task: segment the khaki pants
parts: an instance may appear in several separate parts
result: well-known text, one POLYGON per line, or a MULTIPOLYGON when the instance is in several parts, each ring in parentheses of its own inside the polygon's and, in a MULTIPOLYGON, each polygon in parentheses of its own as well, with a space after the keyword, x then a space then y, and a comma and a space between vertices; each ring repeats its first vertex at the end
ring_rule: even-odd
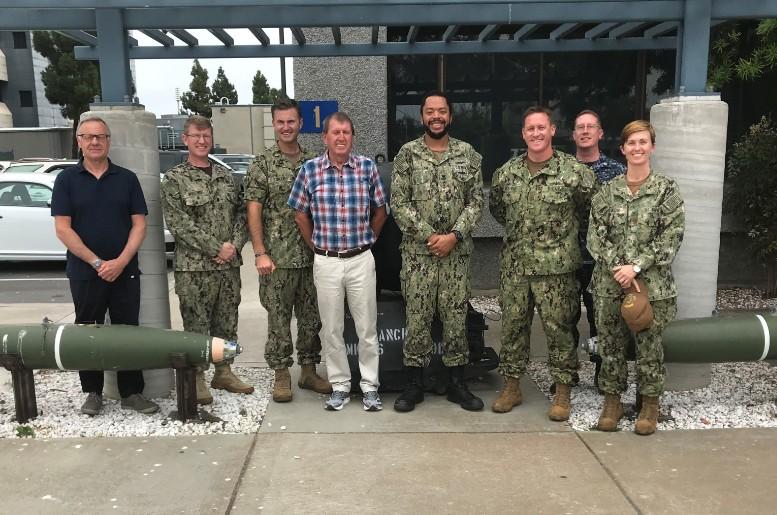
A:
POLYGON ((362 392, 377 391, 379 384, 378 376, 379 350, 377 331, 377 309, 375 263, 371 252, 367 251, 350 258, 343 258, 315 255, 313 272, 322 327, 321 332, 322 349, 326 360, 328 379, 334 390, 349 392, 351 388, 351 377, 344 340, 344 306, 347 299, 350 312, 353 318, 358 339, 359 368, 361 375, 360 387, 362 392))

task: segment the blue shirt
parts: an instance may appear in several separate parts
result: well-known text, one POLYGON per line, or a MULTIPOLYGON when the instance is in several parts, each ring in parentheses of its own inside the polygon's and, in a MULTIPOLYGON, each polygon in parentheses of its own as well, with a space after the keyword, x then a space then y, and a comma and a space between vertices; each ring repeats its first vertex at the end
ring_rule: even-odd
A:
MULTIPOLYGON (((51 216, 71 216, 71 226, 86 246, 90 249, 102 260, 109 260, 117 258, 126 246, 132 225, 131 216, 137 214, 148 215, 144 196, 137 176, 132 172, 109 161, 108 170, 98 179, 83 167, 83 161, 60 172, 55 181, 51 202, 51 216)), ((93 267, 68 251, 67 256, 66 274, 69 278, 80 280, 97 278, 97 274, 93 267)), ((134 255, 122 274, 139 274, 137 255, 134 255)))
MULTIPOLYGON (((592 169, 596 176, 599 183, 604 184, 610 181, 616 177, 625 173, 626 167, 621 163, 600 153, 600 157, 595 161, 582 163, 592 169)), ((594 260, 587 248, 587 240, 586 242, 588 222, 581 223, 578 238, 583 258, 584 264, 593 264, 594 260)))
POLYGON ((342 251, 374 244, 376 237, 370 225, 371 210, 382 206, 386 203, 383 185, 375 163, 367 157, 350 154, 341 171, 329 161, 327 152, 320 156, 305 162, 298 173, 290 194, 288 203, 291 208, 311 215, 313 223, 312 239, 314 246, 325 250, 342 251))

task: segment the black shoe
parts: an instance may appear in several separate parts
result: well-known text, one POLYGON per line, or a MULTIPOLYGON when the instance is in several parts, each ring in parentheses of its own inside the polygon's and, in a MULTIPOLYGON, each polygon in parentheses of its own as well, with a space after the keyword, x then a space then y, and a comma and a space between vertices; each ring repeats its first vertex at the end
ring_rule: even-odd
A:
POLYGON ((419 367, 406 367, 407 383, 402 393, 396 400, 394 404, 394 409, 399 412, 409 412, 415 409, 416 404, 423 402, 424 398, 423 383, 423 368, 419 367))
POLYGON ((471 393, 463 380, 463 366, 450 367, 450 380, 447 391, 447 400, 458 404, 464 409, 470 411, 478 411, 483 409, 484 405, 483 401, 478 397, 471 393))

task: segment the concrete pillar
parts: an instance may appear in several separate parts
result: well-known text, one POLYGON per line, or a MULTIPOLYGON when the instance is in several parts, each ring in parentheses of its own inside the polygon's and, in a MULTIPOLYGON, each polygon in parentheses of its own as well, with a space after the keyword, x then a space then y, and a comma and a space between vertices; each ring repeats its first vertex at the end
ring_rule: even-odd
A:
MULTIPOLYGON (((136 173, 144 193, 149 213, 147 217, 147 235, 138 253, 141 272, 141 295, 140 326, 170 329, 170 313, 162 213, 160 201, 160 175, 155 114, 146 111, 140 104, 123 104, 101 103, 91 105, 91 110, 81 117, 92 114, 102 117, 111 128, 111 140, 110 157, 113 162, 136 173)), ((144 371, 145 383, 144 394, 149 397, 169 396, 173 382, 172 369, 144 371)), ((105 372, 105 396, 118 399, 115 372, 105 372)))
MULTIPOLYGON (((656 131, 656 147, 651 164, 656 171, 672 177, 677 181, 685 202, 686 227, 684 240, 673 267, 678 289, 678 318, 710 317, 715 307, 716 297, 727 127, 728 105, 716 94, 697 96, 681 96, 664 99, 651 108, 650 119, 656 131)), ((703 387, 709 384, 710 365, 667 364, 667 389, 681 390, 703 387)))

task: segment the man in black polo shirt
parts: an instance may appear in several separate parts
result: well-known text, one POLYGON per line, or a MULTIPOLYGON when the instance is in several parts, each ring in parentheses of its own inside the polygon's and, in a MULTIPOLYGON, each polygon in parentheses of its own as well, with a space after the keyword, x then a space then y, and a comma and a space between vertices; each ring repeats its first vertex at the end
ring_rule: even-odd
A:
MULTIPOLYGON (((108 158, 111 131, 103 119, 89 115, 79 123, 76 133, 83 158, 78 164, 62 171, 55 180, 51 208, 57 236, 68 249, 66 270, 75 307, 76 323, 104 323, 107 310, 112 324, 138 325, 140 301, 140 271, 138 266, 137 251, 145 237, 147 208, 139 181, 134 173, 111 162, 108 158)), ((131 409, 147 414, 157 412, 160 407, 142 396, 144 385, 142 371, 118 371, 117 382, 122 408, 131 409)), ((80 410, 87 415, 98 415, 102 406, 103 371, 79 371, 83 391, 89 395, 80 410)))

